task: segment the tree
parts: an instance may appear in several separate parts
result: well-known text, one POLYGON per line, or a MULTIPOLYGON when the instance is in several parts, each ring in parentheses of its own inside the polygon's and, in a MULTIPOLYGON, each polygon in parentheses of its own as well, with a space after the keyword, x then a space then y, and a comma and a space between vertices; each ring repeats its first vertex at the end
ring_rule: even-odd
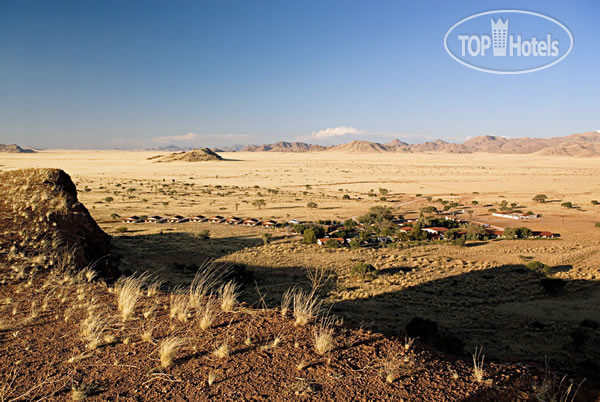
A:
POLYGON ((344 200, 349 200, 351 199, 349 195, 348 194, 344 194, 342 198, 344 200))
POLYGON ((313 244, 317 243, 317 237, 315 231, 311 228, 304 230, 303 238, 303 242, 306 244, 313 244))
POLYGON ((573 202, 563 202, 562 204, 561 202, 561 207, 568 208, 572 208, 574 207, 572 203, 573 202))
POLYGON ((105 202, 109 203, 114 201, 114 198, 109 196, 110 197, 105 197, 104 200, 105 202))
POLYGON ((379 188, 379 191, 382 196, 385 196, 389 194, 389 190, 384 188, 379 188))
POLYGON ((387 207, 381 206, 374 206, 369 209, 368 213, 360 217, 359 220, 361 223, 370 224, 380 224, 384 221, 387 220, 391 221, 393 219, 393 215, 391 209, 387 207))
POLYGON ((316 209, 318 206, 319 205, 314 202, 309 202, 307 205, 308 208, 312 209, 316 209))
POLYGON ((266 203, 264 199, 257 199, 252 202, 253 203, 251 204, 259 209, 261 209, 264 205, 265 207, 266 203))
POLYGON ((356 238, 352 238, 349 242, 349 244, 350 248, 355 249, 359 248, 361 244, 361 242, 356 238))
POLYGON ((545 203, 548 197, 544 194, 538 194, 531 199, 534 201, 540 203, 545 203))
POLYGON ((335 239, 328 239, 325 244, 326 247, 329 248, 339 248, 340 246, 339 242, 335 239))
POLYGON ((116 213, 112 213, 111 216, 112 219, 116 219, 120 217, 120 215, 116 213))
POLYGON ((346 219, 348 220, 344 221, 344 228, 346 231, 350 231, 354 229, 357 225, 357 223, 355 220, 351 219, 346 219))

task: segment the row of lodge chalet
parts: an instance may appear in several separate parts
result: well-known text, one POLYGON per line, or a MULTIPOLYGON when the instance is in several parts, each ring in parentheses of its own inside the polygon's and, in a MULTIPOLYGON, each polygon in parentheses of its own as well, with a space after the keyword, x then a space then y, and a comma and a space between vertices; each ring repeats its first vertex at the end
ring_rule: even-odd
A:
POLYGON ((245 219, 237 217, 230 217, 226 218, 218 215, 210 217, 199 215, 192 216, 187 218, 180 215, 165 217, 155 215, 147 217, 132 216, 122 219, 123 223, 129 224, 146 223, 150 223, 154 224, 161 223, 180 223, 189 222, 198 223, 207 222, 216 224, 219 223, 223 223, 233 225, 240 225, 253 227, 260 226, 270 228, 274 228, 278 226, 278 223, 272 220, 261 220, 253 218, 249 218, 245 219))
MULTIPOLYGON (((219 215, 208 217, 201 215, 186 217, 179 215, 165 217, 155 216, 143 217, 133 216, 123 219, 125 224, 146 223, 181 223, 185 222, 223 224, 257 227, 274 228, 287 225, 308 224, 315 224, 311 222, 303 222, 293 219, 286 224, 282 224, 272 220, 262 220, 254 218, 242 218, 233 216, 227 218, 219 215)), ((317 239, 318 245, 325 246, 328 242, 335 241, 341 246, 348 245, 353 237, 348 238, 340 237, 340 231, 343 226, 341 222, 331 222, 327 225, 322 225, 326 233, 324 237, 317 239)), ((427 240, 443 240, 448 230, 453 230, 455 236, 460 237, 467 235, 467 230, 463 227, 452 229, 441 226, 422 227, 421 230, 427 234, 427 240)), ((484 239, 504 238, 504 230, 491 228, 488 224, 479 225, 465 220, 458 219, 453 215, 448 215, 443 218, 462 224, 480 226, 485 230, 484 239)), ((409 234, 413 232, 413 225, 419 219, 406 219, 398 217, 391 220, 396 226, 399 233, 409 234)), ((393 242, 402 239, 389 236, 371 235, 367 242, 368 245, 374 245, 393 242)), ((546 231, 532 231, 530 238, 553 238, 560 237, 559 234, 546 231)), ((355 231, 366 231, 365 224, 357 223, 355 231)))

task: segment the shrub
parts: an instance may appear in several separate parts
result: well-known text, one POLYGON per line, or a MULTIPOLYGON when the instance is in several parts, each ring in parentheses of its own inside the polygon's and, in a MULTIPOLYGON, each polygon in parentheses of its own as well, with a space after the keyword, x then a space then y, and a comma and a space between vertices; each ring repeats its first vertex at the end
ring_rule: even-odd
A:
POLYGON ((262 240, 265 245, 270 243, 272 240, 272 234, 268 233, 263 233, 261 236, 262 240))
POLYGON ((344 194, 342 198, 344 200, 349 200, 351 199, 349 195, 348 194, 344 194))
POLYGON ((532 198, 533 201, 541 203, 545 203, 547 199, 547 195, 543 194, 538 194, 532 198))
POLYGON ((112 219, 116 219, 120 218, 120 215, 116 213, 112 213, 111 216, 112 219))
POLYGON ((128 231, 128 228, 123 226, 121 227, 117 227, 115 230, 115 232, 120 233, 124 233, 128 231))
POLYGON ((454 239, 452 243, 455 245, 460 246, 465 246, 466 242, 466 239, 464 237, 460 237, 455 239, 454 239))
POLYGON ((546 293, 553 295, 560 293, 566 285, 566 281, 562 279, 558 278, 543 278, 540 280, 540 284, 546 293))
POLYGON ((596 222, 595 227, 599 227, 600 229, 600 222, 596 222))
POLYGON ((306 244, 316 244, 317 242, 317 237, 315 232, 313 228, 309 228, 305 230, 304 229, 303 238, 303 242, 306 244))
POLYGON ((105 202, 109 203, 114 201, 114 198, 112 197, 105 197, 104 200, 105 202))
POLYGON ((308 204, 307 202, 307 207, 311 209, 316 209, 318 206, 319 205, 314 202, 309 202, 308 204))
POLYGON ((371 277, 375 277, 377 274, 377 270, 370 264, 365 263, 363 262, 359 262, 352 267, 350 271, 351 275, 356 276, 371 277))
POLYGON ((563 202, 562 204, 561 202, 561 207, 568 208, 572 208, 574 207, 572 203, 573 202, 563 202))
POLYGON ((591 203, 593 205, 600 205, 600 202, 597 200, 592 200, 591 203))
POLYGON ((196 234, 196 238, 200 239, 205 240, 210 238, 210 234, 209 230, 202 230, 196 234))
POLYGON ((328 239, 325 244, 326 247, 329 248, 340 248, 340 246, 339 242, 335 239, 328 239))
POLYGON ((350 248, 355 249, 359 248, 361 244, 359 240, 356 238, 352 238, 349 242, 349 244, 350 248))
POLYGON ((526 268, 535 273, 542 275, 548 275, 549 273, 549 266, 541 262, 537 261, 531 261, 526 264, 526 268))

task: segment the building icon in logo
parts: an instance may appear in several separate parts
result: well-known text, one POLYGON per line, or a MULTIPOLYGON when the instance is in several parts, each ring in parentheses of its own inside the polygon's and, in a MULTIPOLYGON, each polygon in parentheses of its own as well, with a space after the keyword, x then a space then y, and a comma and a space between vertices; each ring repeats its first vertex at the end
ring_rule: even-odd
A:
POLYGON ((491 19, 492 34, 493 46, 493 56, 506 56, 508 25, 509 20, 507 18, 505 22, 501 22, 503 21, 499 17, 497 22, 491 19))

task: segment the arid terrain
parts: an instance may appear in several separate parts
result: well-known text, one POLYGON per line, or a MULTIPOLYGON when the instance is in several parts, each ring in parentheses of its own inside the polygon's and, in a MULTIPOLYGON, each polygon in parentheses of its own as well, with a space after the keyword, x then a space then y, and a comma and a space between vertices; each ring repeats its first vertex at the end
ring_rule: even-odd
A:
MULTIPOLYGON (((13 329, 15 321, 29 319, 29 308, 11 310, 28 302, 33 290, 13 275, 3 281, 0 295, 4 300, 2 350, 4 385, 26 365, 40 365, 38 376, 55 379, 52 398, 68 398, 72 386, 93 382, 99 386, 98 398, 162 398, 170 392, 181 397, 201 387, 203 399, 221 395, 224 399, 309 397, 317 399, 492 400, 539 400, 545 359, 560 379, 564 373, 577 384, 587 378, 577 400, 595 400, 600 369, 600 226, 600 176, 599 159, 533 154, 444 153, 244 152, 219 153, 223 161, 153 163, 158 151, 95 151, 45 150, 29 154, 0 154, 0 171, 30 168, 60 168, 69 174, 77 187, 78 197, 98 224, 109 236, 122 274, 149 272, 166 292, 189 286, 199 266, 209 260, 242 266, 246 275, 239 299, 245 310, 220 314, 211 340, 193 335, 196 316, 176 324, 168 312, 174 296, 143 297, 132 326, 119 324, 117 338, 95 354, 73 339, 61 340, 84 316, 90 300, 102 305, 103 314, 118 314, 113 288, 79 279, 65 280, 40 274, 50 286, 67 286, 69 303, 81 304, 68 319, 60 309, 44 313, 43 344, 34 324, 13 329), (407 219, 418 218, 427 207, 442 209, 449 204, 462 220, 499 229, 521 226, 561 235, 557 238, 487 239, 468 241, 463 245, 445 241, 398 241, 379 247, 333 248, 303 243, 303 237, 287 225, 272 229, 202 222, 123 224, 122 219, 131 216, 214 216, 268 219, 278 222, 358 219, 376 205, 386 207, 407 219), (315 292, 324 300, 323 309, 337 318, 336 337, 347 342, 325 357, 311 352, 311 328, 294 326, 293 319, 277 312, 289 288, 316 289, 310 273, 325 275, 315 292), (408 324, 416 317, 435 322, 439 328, 434 340, 422 334, 416 342, 421 368, 389 383, 380 374, 387 353, 409 353, 403 347, 408 324), (177 335, 195 339, 185 358, 167 372, 151 371, 160 339, 177 335), (549 265, 548 277, 566 282, 560 293, 548 294, 540 284, 540 276, 524 266, 534 260, 549 265), (471 353, 482 346, 490 382, 472 380, 471 353), (514 205, 513 210, 532 211, 538 218, 519 221, 491 215, 502 205, 514 205), (157 311, 150 343, 137 339, 146 325, 141 315, 154 305, 157 311), (69 370, 70 384, 61 373, 39 360, 40 353, 59 366, 70 358, 82 359, 69 370), (224 362, 210 353, 225 341, 229 337, 235 351, 224 362), (267 381, 253 372, 253 365, 270 365, 279 373, 267 381), (353 268, 360 262, 375 267, 373 275, 357 275, 353 268), (111 379, 124 382, 122 393, 111 389, 111 379), (282 346, 260 348, 281 335, 282 346), (304 361, 317 363, 298 370, 293 367, 304 361), (545 203, 531 200, 537 194, 546 194, 545 203), (210 374, 216 378, 212 386, 206 383, 210 374), (244 345, 248 335, 256 342, 244 345), (146 370, 128 370, 128 364, 146 370), (459 343, 463 353, 453 353, 459 343)), ((28 388, 24 385, 4 399, 16 398, 28 388)), ((42 396, 38 389, 22 397, 42 396)))

